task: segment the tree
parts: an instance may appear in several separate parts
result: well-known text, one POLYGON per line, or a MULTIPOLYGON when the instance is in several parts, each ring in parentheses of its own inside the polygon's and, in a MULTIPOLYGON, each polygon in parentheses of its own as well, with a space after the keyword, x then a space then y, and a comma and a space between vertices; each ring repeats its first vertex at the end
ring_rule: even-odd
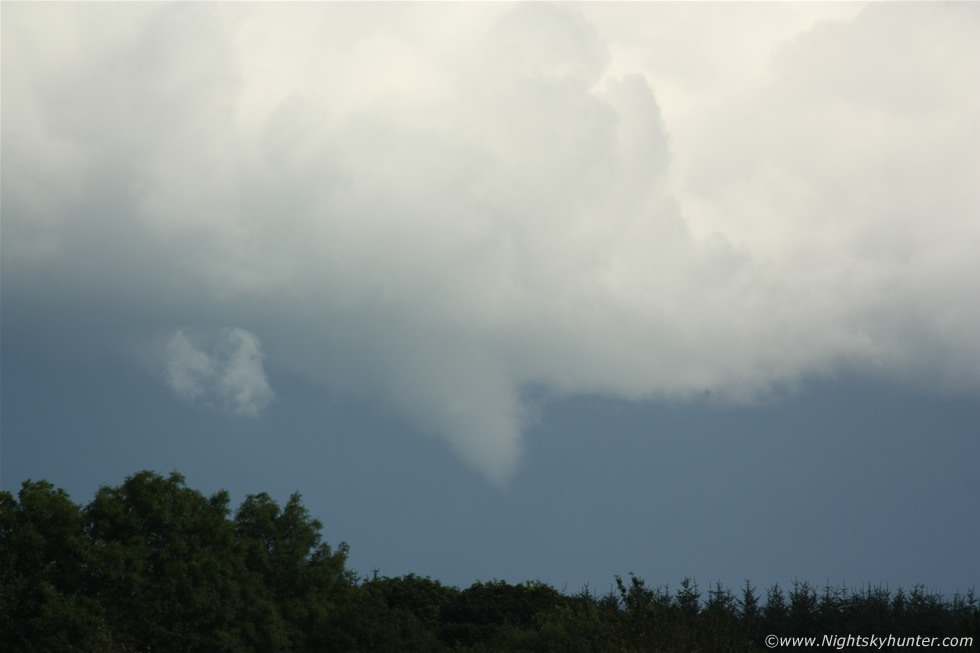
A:
POLYGON ((694 623, 700 611, 700 599, 701 595, 696 582, 689 578, 684 578, 681 582, 681 586, 675 597, 675 602, 689 623, 694 623))
POLYGON ((126 479, 121 487, 102 487, 85 510, 86 531, 93 547, 88 590, 105 609, 115 638, 140 648, 198 651, 235 650, 239 643, 236 634, 241 603, 238 579, 240 569, 234 554, 232 525, 227 521, 229 494, 220 491, 209 499, 185 486, 183 477, 175 472, 166 477, 145 470, 126 479))
POLYGON ((731 646, 740 640, 736 618, 736 598, 729 589, 722 586, 721 582, 717 581, 712 589, 708 591, 709 598, 705 607, 698 640, 704 648, 719 651, 731 646))
POLYGON ((381 599, 388 608, 409 611, 428 627, 437 629, 446 609, 457 600, 459 593, 457 589, 444 586, 438 581, 427 577, 423 578, 411 573, 405 576, 394 578, 382 576, 373 578, 364 585, 373 595, 381 599))
POLYGON ((561 595, 550 586, 537 582, 529 582, 511 586, 505 581, 496 580, 484 583, 478 581, 458 594, 454 601, 445 607, 443 623, 443 639, 449 645, 459 644, 472 647, 478 641, 492 642, 504 626, 530 627, 534 622, 534 617, 555 607, 561 600, 561 595))
POLYGON ((94 602, 81 595, 89 550, 84 535, 79 507, 71 501, 67 493, 45 481, 35 482, 28 480, 23 483, 16 500, 10 492, 0 492, 0 651, 60 650, 70 651, 96 637, 99 626, 99 609, 94 602))
POLYGON ((816 608, 818 620, 822 634, 846 634, 842 622, 842 609, 847 597, 846 590, 831 587, 828 581, 816 608))
POLYGON ((231 518, 227 491, 207 497, 186 487, 182 475, 139 472, 117 487, 102 487, 84 509, 49 483, 26 481, 17 496, 0 491, 0 650, 14 653, 40 651, 130 653, 134 651, 225 652, 308 651, 358 652, 521 651, 574 653, 759 650, 763 633, 797 636, 878 632, 932 636, 978 636, 980 612, 973 589, 948 600, 919 586, 893 593, 879 585, 852 592, 827 586, 819 597, 807 582, 794 581, 788 598, 777 584, 767 590, 764 607, 747 580, 739 598, 716 582, 703 605, 696 583, 686 577, 673 595, 666 586, 651 587, 632 573, 628 583, 616 576, 615 589, 600 597, 587 588, 572 597, 542 583, 477 582, 463 591, 414 575, 361 579, 346 569, 347 545, 331 549, 321 538, 322 524, 311 516, 295 493, 283 507, 264 493, 249 495, 231 518))
POLYGON ((815 590, 805 581, 794 580, 792 588, 789 594, 790 604, 789 608, 790 624, 791 631, 799 636, 814 636, 818 634, 817 625, 817 608, 818 602, 815 590))
POLYGON ((768 633, 780 635, 785 634, 789 634, 786 629, 786 624, 788 613, 785 596, 778 583, 767 589, 767 594, 766 603, 763 609, 764 630, 768 633))
POLYGON ((246 636, 251 645, 261 651, 302 650, 313 642, 326 640, 337 626, 339 609, 351 580, 344 567, 348 550, 346 544, 341 544, 335 552, 321 540, 320 531, 322 524, 310 516, 298 493, 293 494, 282 510, 266 493, 248 496, 237 512, 234 521, 234 536, 236 552, 244 564, 243 586, 245 594, 246 636))
POLYGON ((752 586, 749 580, 746 580, 744 586, 741 591, 741 596, 737 602, 740 618, 746 630, 754 633, 760 616, 759 600, 755 593, 756 588, 752 586))

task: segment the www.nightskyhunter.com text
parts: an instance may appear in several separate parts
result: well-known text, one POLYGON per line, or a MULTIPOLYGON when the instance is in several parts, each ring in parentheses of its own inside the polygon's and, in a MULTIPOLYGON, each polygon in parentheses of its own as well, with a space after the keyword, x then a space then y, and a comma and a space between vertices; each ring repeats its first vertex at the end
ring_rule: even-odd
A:
POLYGON ((825 635, 821 638, 815 637, 779 637, 775 635, 768 635, 765 640, 766 645, 772 649, 783 647, 798 647, 831 648, 842 650, 846 648, 867 648, 877 650, 900 647, 917 648, 970 647, 973 643, 973 637, 947 637, 909 636, 897 637, 893 635, 885 636, 825 635))

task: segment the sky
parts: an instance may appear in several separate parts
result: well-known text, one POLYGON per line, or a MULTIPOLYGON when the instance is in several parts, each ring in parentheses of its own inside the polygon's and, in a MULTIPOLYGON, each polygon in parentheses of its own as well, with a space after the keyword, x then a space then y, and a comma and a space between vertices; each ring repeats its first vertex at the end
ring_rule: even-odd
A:
POLYGON ((980 581, 980 305, 975 296, 980 274, 980 88, 980 6, 972 3, 4 3, 2 14, 2 174, 0 254, 0 489, 16 492, 25 479, 48 479, 78 502, 140 470, 179 471, 201 492, 268 493, 281 502, 298 490, 331 545, 348 542, 352 569, 394 576, 412 572, 464 587, 479 579, 542 580, 558 588, 607 590, 616 574, 636 573, 654 584, 782 584, 923 586, 952 594, 980 581))

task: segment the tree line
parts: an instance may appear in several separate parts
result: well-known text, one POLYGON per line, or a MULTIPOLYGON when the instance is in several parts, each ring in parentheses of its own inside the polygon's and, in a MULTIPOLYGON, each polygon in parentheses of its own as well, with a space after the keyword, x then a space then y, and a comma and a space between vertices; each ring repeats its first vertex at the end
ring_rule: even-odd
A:
POLYGON ((947 599, 920 586, 905 589, 818 587, 797 580, 785 590, 777 585, 760 592, 748 582, 736 592, 717 583, 704 591, 690 578, 676 588, 654 587, 632 573, 600 595, 587 587, 571 595, 540 582, 478 581, 464 590, 411 574, 393 578, 374 573, 363 576, 347 568, 347 545, 330 546, 321 540, 321 523, 311 516, 296 493, 282 507, 264 493, 248 496, 233 513, 225 490, 208 497, 188 487, 180 473, 165 476, 143 470, 116 487, 103 486, 86 506, 79 505, 46 481, 26 481, 17 495, 0 491, 0 650, 12 652, 243 652, 532 651, 581 653, 765 651, 764 636, 871 635, 973 637, 972 651, 980 649, 980 610, 973 591, 947 599))

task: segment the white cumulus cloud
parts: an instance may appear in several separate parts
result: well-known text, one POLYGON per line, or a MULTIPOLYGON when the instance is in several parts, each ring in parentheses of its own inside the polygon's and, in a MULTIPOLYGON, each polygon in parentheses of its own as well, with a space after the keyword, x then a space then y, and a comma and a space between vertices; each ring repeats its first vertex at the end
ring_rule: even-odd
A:
POLYGON ((240 328, 224 329, 210 352, 194 345, 182 330, 177 330, 168 342, 165 366, 167 381, 176 394, 184 399, 190 400, 214 398, 238 414, 255 417, 271 402, 275 395, 268 382, 262 362, 263 356, 258 338, 248 331, 240 328))

